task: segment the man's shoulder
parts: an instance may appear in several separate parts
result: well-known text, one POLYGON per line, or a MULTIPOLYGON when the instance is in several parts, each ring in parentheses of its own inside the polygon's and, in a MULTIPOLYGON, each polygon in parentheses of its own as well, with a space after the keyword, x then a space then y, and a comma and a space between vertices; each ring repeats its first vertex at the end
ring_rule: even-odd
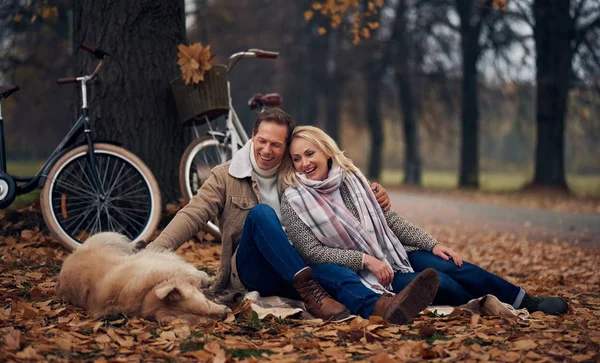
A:
POLYGON ((229 170, 231 162, 231 160, 228 161, 222 164, 215 166, 212 170, 212 172, 216 174, 218 176, 224 176, 229 175, 229 170))

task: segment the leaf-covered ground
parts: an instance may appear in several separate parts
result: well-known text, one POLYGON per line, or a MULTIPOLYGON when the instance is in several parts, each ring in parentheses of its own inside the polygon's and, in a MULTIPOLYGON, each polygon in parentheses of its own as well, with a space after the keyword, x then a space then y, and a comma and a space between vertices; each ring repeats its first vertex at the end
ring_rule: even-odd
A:
MULTIPOLYGON (((389 325, 377 319, 367 320, 357 318, 349 322, 335 324, 312 321, 269 319, 259 321, 246 310, 229 319, 195 327, 179 324, 162 326, 150 321, 117 315, 101 320, 90 319, 84 311, 58 301, 54 295, 56 277, 67 253, 48 236, 40 216, 34 207, 3 215, 0 225, 0 361, 64 360, 109 361, 251 361, 260 360, 291 361, 372 361, 376 362, 433 360, 438 361, 554 361, 599 362, 600 339, 600 251, 522 239, 511 236, 474 229, 454 229, 438 225, 423 226, 440 239, 461 253, 464 259, 478 264, 522 286, 532 293, 561 295, 569 300, 571 310, 566 316, 556 317, 534 313, 528 321, 472 316, 468 313, 440 318, 433 313, 421 316, 408 326, 389 325)), ((215 274, 220 254, 219 244, 187 242, 179 251, 187 260, 206 271, 215 274)))

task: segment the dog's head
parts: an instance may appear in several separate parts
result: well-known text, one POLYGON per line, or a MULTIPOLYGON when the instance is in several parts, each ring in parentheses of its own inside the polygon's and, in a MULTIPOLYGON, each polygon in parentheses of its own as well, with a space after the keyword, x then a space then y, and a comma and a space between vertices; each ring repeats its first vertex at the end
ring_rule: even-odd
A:
POLYGON ((208 321, 207 317, 222 317, 231 310, 225 306, 217 304, 211 301, 195 286, 189 282, 178 280, 170 280, 160 284, 149 293, 144 302, 143 308, 143 315, 147 317, 153 317, 158 321, 162 323, 168 323, 176 319, 186 320, 192 324, 196 324, 208 321))

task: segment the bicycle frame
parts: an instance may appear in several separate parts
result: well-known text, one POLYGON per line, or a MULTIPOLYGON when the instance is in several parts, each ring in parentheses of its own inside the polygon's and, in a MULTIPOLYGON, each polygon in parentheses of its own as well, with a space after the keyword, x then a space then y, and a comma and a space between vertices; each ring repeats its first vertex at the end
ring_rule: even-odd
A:
MULTIPOLYGON (((77 81, 81 84, 82 96, 82 114, 76 123, 69 131, 36 174, 30 177, 21 177, 11 175, 16 182, 21 183, 16 186, 16 195, 24 194, 36 189, 42 188, 49 171, 61 155, 73 145, 82 133, 89 148, 87 155, 91 168, 92 179, 98 188, 101 184, 97 171, 93 145, 94 141, 92 137, 89 122, 87 100, 87 84, 94 78, 91 76, 77 77, 77 81)), ((4 135, 3 122, 0 108, 0 172, 6 172, 6 160, 4 144, 4 135)))
MULTIPOLYGON (((240 145, 243 145, 250 139, 244 128, 233 106, 233 102, 231 92, 231 85, 229 79, 227 81, 227 89, 229 101, 229 108, 225 133, 213 132, 208 119, 206 120, 211 130, 209 133, 214 138, 218 135, 230 143, 232 156, 238 151, 240 145)), ((251 49, 248 51, 235 53, 229 57, 227 68, 228 73, 232 70, 238 60, 244 57, 265 58, 277 58, 278 53, 265 51, 258 49, 251 49)), ((196 129, 196 137, 199 136, 196 129)))
POLYGON ((249 138, 239 119, 233 107, 232 100, 230 84, 229 79, 227 83, 229 102, 229 112, 227 122, 227 129, 231 131, 231 142, 232 156, 238 151, 238 145, 244 145, 249 139, 249 138))

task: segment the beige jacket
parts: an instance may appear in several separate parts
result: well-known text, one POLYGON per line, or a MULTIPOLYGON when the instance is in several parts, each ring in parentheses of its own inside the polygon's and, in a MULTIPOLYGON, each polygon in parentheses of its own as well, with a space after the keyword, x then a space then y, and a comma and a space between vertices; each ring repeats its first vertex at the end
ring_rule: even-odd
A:
POLYGON ((199 232, 208 221, 217 217, 219 221, 219 227, 222 233, 222 251, 220 268, 212 288, 216 291, 220 291, 229 287, 237 289, 244 288, 238 277, 235 261, 235 252, 239 243, 243 226, 247 215, 250 209, 261 201, 260 193, 257 182, 253 174, 249 156, 251 144, 247 143, 244 147, 237 152, 231 161, 216 167, 212 170, 210 176, 197 193, 184 208, 180 210, 155 241, 149 244, 147 248, 158 250, 168 249, 175 250, 194 235, 199 232))

